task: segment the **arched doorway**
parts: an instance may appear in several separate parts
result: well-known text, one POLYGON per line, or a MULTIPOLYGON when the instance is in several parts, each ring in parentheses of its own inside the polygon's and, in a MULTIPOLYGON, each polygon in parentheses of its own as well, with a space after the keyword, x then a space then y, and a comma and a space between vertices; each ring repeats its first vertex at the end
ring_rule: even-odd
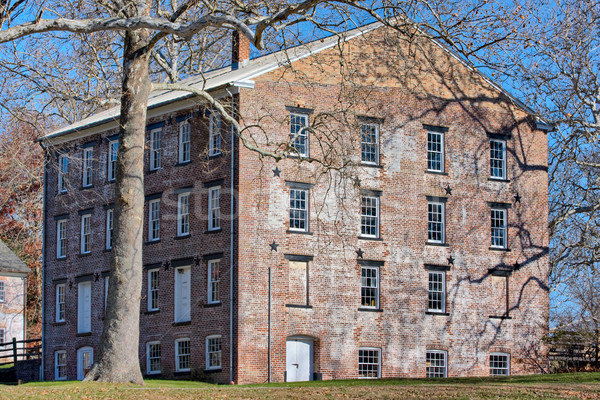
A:
POLYGON ((313 380, 314 339, 306 336, 292 336, 287 338, 286 343, 286 382, 308 381, 313 380))

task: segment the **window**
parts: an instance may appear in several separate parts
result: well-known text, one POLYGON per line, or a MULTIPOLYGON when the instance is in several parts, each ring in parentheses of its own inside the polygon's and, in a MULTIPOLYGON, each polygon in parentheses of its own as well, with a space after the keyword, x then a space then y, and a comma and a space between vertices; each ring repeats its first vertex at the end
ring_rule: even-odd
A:
POLYGON ((289 261, 288 284, 288 300, 290 305, 309 306, 309 286, 308 282, 309 276, 309 265, 308 261, 305 261, 305 256, 286 255, 286 257, 289 261))
POLYGON ((5 303, 6 301, 6 282, 4 281, 0 281, 0 303, 5 303))
POLYGON ((491 307, 492 313, 491 318, 500 318, 509 317, 510 306, 509 303, 509 288, 507 272, 501 271, 493 271, 491 276, 492 292, 488 301, 491 307))
POLYGON ((379 268, 373 267, 362 266, 361 271, 361 307, 375 308, 375 309, 379 308, 379 268))
POLYGON ((109 285, 109 277, 107 274, 104 279, 104 313, 106 316, 107 306, 108 297, 109 285))
POLYGON ((366 237, 379 238, 379 196, 369 196, 363 195, 361 198, 361 236, 366 237))
POLYGON ((93 348, 88 346, 78 349, 77 354, 77 380, 83 380, 89 372, 93 363, 93 348))
POLYGON ((175 349, 176 367, 176 371, 179 372, 190 371, 191 352, 190 345, 190 341, 189 337, 184 339, 179 339, 175 341, 175 349))
POLYGON ((191 161, 191 148, 190 129, 190 125, 188 121, 182 121, 179 126, 179 163, 186 163, 191 161))
POLYGON ((510 358, 509 354, 505 353, 496 352, 490 354, 490 376, 506 376, 510 375, 510 358))
POLYGON ((159 341, 147 342, 147 358, 146 362, 147 368, 147 374, 156 374, 161 373, 161 344, 159 341))
POLYGON ((160 169, 162 160, 161 161, 162 155, 162 139, 161 141, 162 128, 158 128, 160 129, 155 129, 151 131, 150 136, 150 169, 151 171, 160 169))
POLYGON ((502 140, 494 139, 490 139, 490 177, 498 179, 506 179, 506 141, 502 140))
POLYGON ((503 249, 507 247, 507 234, 506 213, 506 209, 497 209, 491 208, 491 247, 496 248, 501 248, 503 249))
POLYGON ((57 221, 57 258, 62 258, 66 257, 66 235, 67 219, 62 219, 57 221))
POLYGON ((191 269, 188 265, 188 267, 175 268, 175 285, 174 289, 175 293, 174 298, 174 314, 175 322, 186 322, 191 320, 191 316, 190 312, 191 308, 191 299, 190 295, 191 289, 191 269))
POLYGON ((159 310, 159 268, 156 269, 148 270, 148 311, 155 311, 159 310))
POLYGON ((437 132, 427 132, 427 170, 435 172, 444 172, 444 134, 437 132))
POLYGON ((290 116, 290 127, 291 145, 294 154, 299 156, 308 157, 309 155, 309 145, 308 130, 306 129, 308 126, 308 115, 302 114, 296 114, 292 113, 290 116))
POLYGON ((116 178, 116 166, 118 146, 118 140, 114 140, 109 142, 108 149, 108 163, 107 177, 108 181, 114 181, 116 178))
POLYGON ((428 242, 435 243, 445 243, 445 205, 443 202, 429 201, 428 204, 428 242))
POLYGON ((62 154, 58 158, 58 192, 63 193, 67 191, 67 185, 68 169, 69 161, 67 155, 62 154))
POLYGON ((78 333, 84 333, 91 332, 91 281, 87 281, 78 283, 78 333))
POLYGON ((375 124, 362 124, 361 129, 361 159, 362 163, 367 164, 372 164, 376 165, 379 164, 379 125, 375 124))
POLYGON ((208 303, 211 304, 220 302, 220 259, 216 259, 208 261, 208 303))
POLYGON ((88 187, 92 186, 93 160, 93 148, 86 148, 83 150, 82 169, 82 187, 88 187))
POLYGON ((438 312, 442 313, 445 312, 445 272, 441 271, 429 271, 428 288, 428 312, 438 312))
POLYGON ((67 359, 65 350, 55 351, 55 380, 67 380, 67 359))
POLYGON ((149 213, 148 236, 148 241, 155 241, 159 240, 160 236, 160 199, 159 199, 149 201, 149 213))
POLYGON ((289 230, 308 232, 308 200, 308 190, 290 188, 290 223, 289 230))
POLYGON ((4 328, 0 328, 0 345, 7 343, 6 336, 6 329, 4 328))
POLYGON ((220 369, 222 366, 222 341, 220 335, 214 335, 206 338, 206 369, 220 369))
POLYGON ((380 349, 372 348, 359 348, 358 373, 358 378, 380 378, 380 349))
POLYGON ((429 350, 426 354, 426 378, 443 378, 447 376, 446 359, 446 351, 438 350, 429 350))
POLYGON ((56 287, 56 319, 55 317, 56 322, 65 322, 65 284, 57 284, 56 287))
POLYGON ((91 214, 86 214, 81 216, 81 253, 84 254, 90 253, 91 249, 91 214))
POLYGON ((112 249, 113 227, 113 209, 109 209, 107 210, 106 219, 106 249, 112 249))
POLYGON ((221 154, 221 115, 216 111, 210 113, 209 122, 209 156, 216 156, 221 154))
POLYGON ((208 230, 216 230, 220 229, 220 200, 221 186, 213 187, 209 188, 208 207, 208 230))
POLYGON ((177 236, 189 235, 189 193, 183 193, 178 195, 178 205, 177 228, 177 236))

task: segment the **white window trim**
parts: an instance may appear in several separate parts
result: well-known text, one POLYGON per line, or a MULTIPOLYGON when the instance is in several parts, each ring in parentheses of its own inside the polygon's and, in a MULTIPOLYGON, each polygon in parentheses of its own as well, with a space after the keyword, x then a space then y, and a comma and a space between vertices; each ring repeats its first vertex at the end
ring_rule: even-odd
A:
POLYGON ((178 160, 179 164, 182 164, 191 162, 191 126, 188 120, 183 120, 185 121, 180 122, 179 129, 179 151, 178 160), (185 154, 184 149, 184 144, 188 143, 189 152, 188 150, 187 158, 188 159, 184 158, 185 154), (187 129, 188 138, 187 142, 183 140, 186 129, 187 129))
POLYGON ((149 167, 150 171, 160 170, 162 166, 162 127, 160 128, 154 129, 150 131, 150 152, 149 167), (160 146, 156 148, 156 143, 155 136, 159 136, 160 146), (158 154, 157 161, 155 158, 155 154, 158 154))
POLYGON ((490 179, 501 180, 506 180, 507 172, 507 144, 506 140, 500 139, 490 139, 490 179), (502 176, 493 176, 491 173, 491 146, 492 142, 502 143, 502 176))
POLYGON ((92 214, 85 214, 81 216, 80 249, 80 254, 87 254, 91 253, 91 241, 92 235, 91 228, 92 230, 91 218, 92 214), (88 248, 89 249, 85 250, 85 239, 86 221, 89 221, 88 226, 89 230, 87 234, 88 238, 88 248))
POLYGON ((446 275, 445 271, 436 271, 430 270, 427 271, 428 275, 428 305, 427 310, 431 313, 442 313, 442 314, 446 312, 446 275), (440 274, 442 277, 441 285, 442 283, 442 300, 441 309, 433 309, 429 307, 429 294, 431 291, 429 288, 429 274, 440 274))
POLYGON ((0 327, 0 345, 6 344, 7 343, 6 338, 6 328, 2 327, 1 329, 0 327))
POLYGON ((191 285, 192 279, 192 271, 191 266, 184 266, 175 268, 174 291, 173 301, 174 301, 174 323, 187 322, 191 320, 191 316, 192 298, 191 300, 192 293, 192 289, 191 285), (189 308, 187 318, 183 319, 177 319, 178 315, 178 311, 180 311, 183 306, 182 298, 179 287, 177 284, 177 278, 178 274, 182 274, 187 271, 190 275, 189 308))
POLYGON ((155 199, 148 202, 148 242, 152 242, 160 240, 160 199, 155 199), (158 217, 155 221, 153 218, 153 208, 156 204, 158 208, 158 217), (157 222, 157 226, 158 228, 156 232, 156 238, 154 235, 153 222, 157 222))
MULTIPOLYGON (((368 266, 364 265, 362 266, 361 267, 361 308, 378 309, 379 309, 380 295, 380 268, 375 266, 368 266), (362 288, 366 286, 362 286, 362 273, 363 269, 368 269, 375 270, 376 272, 376 277, 375 277, 377 284, 375 288, 376 289, 375 304, 376 305, 363 305, 362 302, 362 288)), ((372 287, 367 287, 370 288, 372 287)))
POLYGON ((146 343, 146 373, 149 375, 155 374, 159 374, 161 373, 162 365, 162 346, 160 341, 151 341, 146 343), (159 358, 160 362, 161 369, 157 370, 151 370, 150 351, 150 346, 153 345, 158 345, 156 344, 161 345, 161 357, 159 358))
POLYGON ((208 261, 208 265, 207 286, 207 304, 217 304, 221 303, 220 297, 220 293, 218 293, 219 300, 214 300, 214 294, 212 290, 212 270, 215 264, 218 264, 219 272, 219 289, 220 287, 220 280, 221 272, 220 267, 221 259, 213 259, 208 261))
POLYGON ((63 154, 58 157, 58 192, 63 193, 67 192, 66 181, 68 174, 68 155, 63 154), (65 168, 63 171, 63 166, 65 168))
MULTIPOLYGON (((507 357, 507 374, 504 375, 500 374, 492 374, 492 369, 490 365, 489 368, 489 375, 492 376, 510 376, 511 374, 511 358, 509 353, 501 352, 494 352, 490 353, 490 358, 493 356, 503 356, 507 357)), ((490 361, 491 363, 491 360, 487 360, 490 361)))
POLYGON ((206 368, 208 370, 215 370, 222 369, 222 360, 223 362, 222 354, 223 356, 222 347, 222 336, 220 335, 211 335, 206 337, 205 346, 206 352, 205 350, 206 368), (210 366, 209 341, 211 339, 221 339, 221 347, 220 351, 221 355, 221 365, 217 366, 210 366))
MULTIPOLYGON (((445 171, 445 134, 441 132, 429 131, 427 131, 427 153, 429 153, 428 145, 429 141, 429 134, 439 135, 441 137, 440 144, 441 148, 441 152, 440 169, 433 169, 429 168, 429 165, 427 165, 427 171, 440 173, 444 173, 445 171)), ((427 164, 428 162, 428 156, 427 158, 427 164)))
MULTIPOLYGON (((444 371, 443 378, 447 378, 448 366, 448 352, 444 350, 440 350, 432 349, 433 350, 428 350, 427 349, 426 354, 429 353, 444 354, 444 371)), ((426 378, 427 376, 427 370, 426 372, 426 378)), ((435 378, 431 378, 429 379, 433 379, 435 378)))
MULTIPOLYGON (((438 243, 442 244, 446 243, 445 230, 445 223, 446 215, 445 204, 444 202, 434 201, 428 201, 428 209, 430 204, 433 205, 441 206, 441 226, 442 224, 441 233, 441 238, 442 239, 438 240, 429 239, 429 226, 428 229, 428 235, 427 242, 430 243, 438 243)), ((428 211, 428 226, 429 224, 429 209, 428 211)))
POLYGON ((178 237, 190 235, 190 192, 186 192, 178 194, 177 205, 177 235, 178 237), (182 213, 182 198, 187 197, 187 213, 185 214, 182 213), (184 232, 182 228, 182 221, 184 216, 188 217, 187 218, 187 231, 184 232))
POLYGON ((63 284, 57 284, 55 288, 55 322, 60 323, 65 322, 66 312, 66 284, 62 283, 63 284), (62 303, 59 300, 59 292, 62 287, 63 299, 62 303), (61 303, 62 305, 63 313, 62 319, 60 316, 61 303))
POLYGON ((93 297, 92 286, 93 286, 91 281, 78 282, 77 306, 77 333, 87 333, 92 331, 92 295, 93 297), (89 320, 84 320, 80 314, 80 310, 82 307, 81 303, 82 299, 80 291, 83 290, 80 288, 89 284, 90 290, 90 294, 89 313, 89 320), (82 330, 83 328, 84 322, 88 322, 89 326, 89 330, 82 330))
POLYGON ((147 301, 148 301, 147 307, 148 311, 158 311, 160 308, 160 299, 158 302, 158 306, 153 308, 152 303, 152 274, 153 272, 157 272, 159 273, 158 277, 159 281, 158 287, 156 290, 158 291, 160 287, 160 272, 159 268, 152 268, 154 269, 149 269, 147 272, 147 287, 148 293, 147 297, 148 297, 147 301))
POLYGON ((107 166, 107 179, 110 183, 116 180, 116 156, 113 162, 112 157, 113 152, 112 149, 116 144, 117 148, 115 151, 115 155, 117 154, 118 150, 118 140, 113 140, 108 143, 107 166))
POLYGON ((502 230, 503 234, 504 244, 499 246, 492 243, 490 247, 496 249, 508 249, 508 237, 507 214, 507 208, 491 208, 490 211, 490 243, 493 237, 492 234, 491 220, 492 218, 492 212, 497 211, 501 211, 503 216, 503 224, 504 228, 502 230))
MULTIPOLYGON (((362 377, 360 376, 357 378, 362 379, 380 379, 381 377, 381 370, 382 352, 380 348, 370 347, 361 347, 359 348, 359 352, 358 354, 360 359, 360 352, 361 350, 372 351, 377 351, 378 355, 377 372, 377 376, 375 377, 362 377)), ((360 371, 360 362, 358 365, 357 372, 360 371)))
POLYGON ((57 221, 57 240, 56 244, 57 246, 56 250, 57 258, 62 259, 62 258, 66 258, 67 247, 66 238, 66 231, 67 219, 61 219, 57 221), (63 239, 65 243, 65 247, 64 252, 63 254, 62 249, 61 242, 63 239), (64 237, 61 235, 61 231, 64 223, 64 237))
POLYGON ((93 148, 83 148, 82 167, 82 187, 91 187, 93 183, 93 148), (88 173, 89 170, 89 175, 88 173))
POLYGON ((291 112, 290 115, 290 143, 293 150, 289 153, 292 155, 298 157, 309 157, 310 153, 310 136, 307 128, 309 127, 309 115, 307 114, 291 112), (293 136, 291 130, 291 126, 292 120, 294 116, 301 117, 305 118, 305 122, 303 131, 305 132, 305 135, 299 135, 293 136), (302 153, 295 151, 294 142, 300 137, 305 137, 305 141, 304 152, 302 153))
POLYGON ((64 377, 59 377, 59 366, 65 366, 65 371, 67 366, 66 359, 66 350, 58 350, 60 351, 55 351, 55 357, 54 368, 55 366, 54 376, 55 380, 65 380, 67 379, 67 375, 66 373, 64 377), (63 364, 59 365, 58 362, 59 354, 64 354, 65 356, 65 364, 63 364))
MULTIPOLYGON (((290 192, 288 198, 288 206, 291 210, 291 195, 292 191, 300 191, 305 192, 306 196, 305 205, 306 203, 304 223, 305 228, 298 228, 292 227, 291 221, 291 217, 288 216, 288 228, 290 231, 301 232, 309 232, 310 212, 310 189, 302 189, 291 187, 290 192)), ((296 210, 301 210, 300 208, 296 210)))
POLYGON ((176 372, 187 372, 191 370, 191 349, 192 347, 190 338, 180 338, 175 340, 175 366, 176 372), (188 356, 190 357, 190 366, 187 368, 180 368, 179 365, 179 342, 183 342, 188 340, 189 344, 189 348, 190 352, 188 356))
POLYGON ((221 229, 221 223, 220 225, 221 217, 221 208, 220 204, 221 200, 221 186, 215 186, 209 188, 208 204, 208 231, 212 231, 221 229), (213 208, 213 202, 215 198, 215 191, 219 193, 218 199, 219 207, 217 208, 213 208), (213 213, 218 213, 218 225, 213 225, 213 213))
POLYGON ((6 303, 6 282, 1 280, 0 281, 0 303, 6 303))
POLYGON ((365 196, 360 196, 361 202, 361 221, 360 236, 366 238, 379 238, 380 236, 380 218, 381 220, 380 211, 380 196, 363 195, 365 196), (362 216, 363 218, 362 209, 362 204, 363 198, 370 198, 375 199, 376 203, 376 214, 377 212, 376 219, 375 233, 374 235, 368 234, 363 234, 362 229, 362 216))
POLYGON ((106 215, 106 234, 105 241, 106 249, 108 250, 112 249, 113 228, 114 220, 114 210, 112 209, 108 209, 106 215))
POLYGON ((221 115, 216 111, 212 111, 209 116, 209 156, 217 156, 222 154, 222 138, 220 137, 222 128, 222 120, 221 115), (218 135, 219 139, 219 146, 214 146, 215 139, 218 135))
POLYGON ((368 165, 379 165, 380 161, 380 129, 379 124, 375 123, 362 123, 361 126, 361 163, 368 165), (375 161, 364 161, 362 155, 362 144, 364 143, 362 140, 362 130, 364 126, 373 127, 375 128, 375 138, 376 140, 374 144, 375 148, 375 161))

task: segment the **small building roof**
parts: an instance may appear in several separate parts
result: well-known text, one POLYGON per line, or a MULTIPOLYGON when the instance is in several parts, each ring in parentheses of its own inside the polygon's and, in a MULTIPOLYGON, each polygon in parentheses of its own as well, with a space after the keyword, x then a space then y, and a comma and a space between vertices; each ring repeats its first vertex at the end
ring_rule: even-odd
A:
POLYGON ((24 276, 30 273, 31 271, 27 265, 20 260, 6 245, 1 239, 0 241, 0 275, 17 275, 24 276))

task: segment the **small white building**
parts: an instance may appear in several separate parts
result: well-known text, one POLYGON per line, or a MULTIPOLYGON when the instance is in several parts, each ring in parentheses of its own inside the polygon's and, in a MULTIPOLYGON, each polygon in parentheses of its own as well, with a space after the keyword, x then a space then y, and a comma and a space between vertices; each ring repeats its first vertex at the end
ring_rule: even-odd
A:
POLYGON ((31 271, 0 239, 0 343, 6 343, 12 341, 13 337, 17 340, 24 340, 26 327, 25 318, 26 284, 26 277, 31 271))

